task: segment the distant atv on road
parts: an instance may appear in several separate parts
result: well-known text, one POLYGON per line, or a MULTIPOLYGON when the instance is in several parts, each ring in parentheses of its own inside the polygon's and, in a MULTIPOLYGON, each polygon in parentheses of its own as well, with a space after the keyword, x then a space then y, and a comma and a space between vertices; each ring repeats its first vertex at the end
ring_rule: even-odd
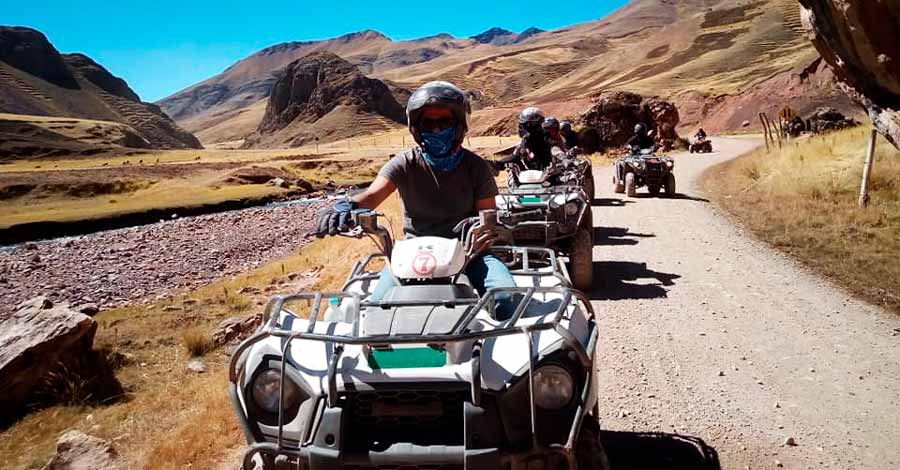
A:
POLYGON ((689 153, 712 153, 713 149, 710 139, 698 139, 693 142, 689 145, 689 153))
POLYGON ((638 188, 645 186, 653 197, 659 195, 662 188, 668 198, 675 195, 676 185, 674 173, 674 161, 669 157, 657 156, 654 149, 642 149, 637 153, 631 151, 616 162, 613 178, 614 191, 619 194, 625 193, 629 197, 634 197, 638 188))

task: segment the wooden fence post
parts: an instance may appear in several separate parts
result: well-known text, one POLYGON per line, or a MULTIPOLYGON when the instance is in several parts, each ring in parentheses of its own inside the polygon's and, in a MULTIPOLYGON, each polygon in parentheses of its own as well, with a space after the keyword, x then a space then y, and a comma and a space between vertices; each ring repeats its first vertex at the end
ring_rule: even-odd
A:
POLYGON ((759 113, 759 118, 763 131, 765 143, 767 151, 770 151, 769 138, 768 126, 767 125, 764 117, 764 113, 759 113))
POLYGON ((872 168, 877 137, 877 131, 872 129, 868 145, 866 157, 864 165, 860 194, 858 202, 859 207, 863 208, 867 207, 869 201, 868 186, 872 168))

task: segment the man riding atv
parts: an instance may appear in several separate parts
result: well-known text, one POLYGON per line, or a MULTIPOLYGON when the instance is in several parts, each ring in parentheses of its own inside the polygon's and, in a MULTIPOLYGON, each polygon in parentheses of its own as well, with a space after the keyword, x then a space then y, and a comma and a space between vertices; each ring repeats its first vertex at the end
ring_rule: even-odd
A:
MULTIPOLYGON (((425 84, 411 95, 407 107, 408 126, 417 146, 398 154, 386 164, 366 191, 339 202, 321 214, 316 236, 335 235, 351 228, 352 212, 361 209, 374 210, 397 189, 400 193, 404 214, 404 233, 410 237, 435 236, 449 238, 457 238, 453 230, 461 221, 477 215, 479 211, 496 208, 495 196, 499 193, 489 162, 462 146, 468 127, 470 104, 465 93, 450 82, 436 81, 425 84)), ((515 283, 507 267, 495 256, 488 254, 475 258, 467 267, 465 272, 476 290, 483 294, 488 289, 496 287, 514 287, 515 283)), ((380 300, 394 285, 394 278, 386 267, 382 272, 370 301, 380 300)), ((477 240, 476 246, 479 253, 490 247, 496 237, 494 233, 484 232, 477 240)), ((509 306, 500 303, 498 312, 509 306)))
POLYGON ((637 123, 634 128, 634 134, 626 143, 626 147, 634 154, 638 154, 645 149, 653 149, 650 151, 655 151, 657 147, 655 140, 648 134, 647 126, 642 123, 637 123))
POLYGON ((635 126, 635 135, 627 141, 628 154, 620 158, 616 161, 614 174, 612 179, 615 193, 624 193, 631 197, 635 196, 637 187, 647 186, 651 195, 657 196, 664 187, 666 196, 671 197, 675 195, 674 161, 669 157, 655 155, 658 149, 655 141, 649 134, 645 125, 640 123, 635 126))
POLYGON ((557 147, 562 153, 566 153, 570 149, 565 142, 561 134, 560 122, 554 117, 547 117, 542 124, 542 128, 545 134, 545 137, 548 143, 551 147, 551 153, 553 153, 553 147, 557 147))
POLYGON ((573 148, 578 146, 578 136, 576 132, 572 129, 572 124, 568 121, 562 121, 560 124, 560 133, 563 138, 563 140, 568 148, 573 148))
POLYGON ((519 165, 523 170, 537 170, 542 171, 551 166, 555 159, 562 157, 565 153, 563 149, 548 140, 544 129, 545 117, 540 109, 532 106, 524 109, 518 116, 518 131, 521 141, 513 152, 510 159, 504 161, 504 163, 511 163, 519 165))
POLYGON ((712 144, 707 138, 707 134, 703 128, 700 128, 696 134, 694 142, 690 143, 689 148, 689 153, 708 153, 712 152, 712 144))
POLYGON ((707 138, 707 134, 703 128, 701 126, 695 136, 695 137, 698 141, 702 141, 706 139, 707 138))

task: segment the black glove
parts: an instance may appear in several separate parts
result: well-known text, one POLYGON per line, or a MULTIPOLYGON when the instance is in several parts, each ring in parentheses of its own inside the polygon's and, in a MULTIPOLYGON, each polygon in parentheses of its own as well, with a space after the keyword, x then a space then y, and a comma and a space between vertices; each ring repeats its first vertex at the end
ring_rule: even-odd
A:
POLYGON ((320 214, 315 232, 315 235, 320 238, 327 236, 331 236, 350 230, 353 225, 352 214, 358 207, 357 203, 348 199, 344 199, 338 201, 331 207, 322 211, 320 214))

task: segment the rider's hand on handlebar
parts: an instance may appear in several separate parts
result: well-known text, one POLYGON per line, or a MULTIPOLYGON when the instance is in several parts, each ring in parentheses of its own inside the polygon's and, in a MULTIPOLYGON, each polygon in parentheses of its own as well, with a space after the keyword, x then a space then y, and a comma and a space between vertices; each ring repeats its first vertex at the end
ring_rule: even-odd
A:
POLYGON ((473 228, 470 234, 471 243, 469 249, 468 256, 472 257, 476 256, 489 249, 497 240, 499 235, 496 229, 492 227, 479 226, 473 228))
POLYGON ((355 224, 352 215, 354 211, 359 211, 355 202, 348 199, 343 199, 338 201, 331 207, 326 209, 321 212, 318 220, 317 226, 313 233, 320 238, 327 236, 332 236, 352 229, 355 224))

